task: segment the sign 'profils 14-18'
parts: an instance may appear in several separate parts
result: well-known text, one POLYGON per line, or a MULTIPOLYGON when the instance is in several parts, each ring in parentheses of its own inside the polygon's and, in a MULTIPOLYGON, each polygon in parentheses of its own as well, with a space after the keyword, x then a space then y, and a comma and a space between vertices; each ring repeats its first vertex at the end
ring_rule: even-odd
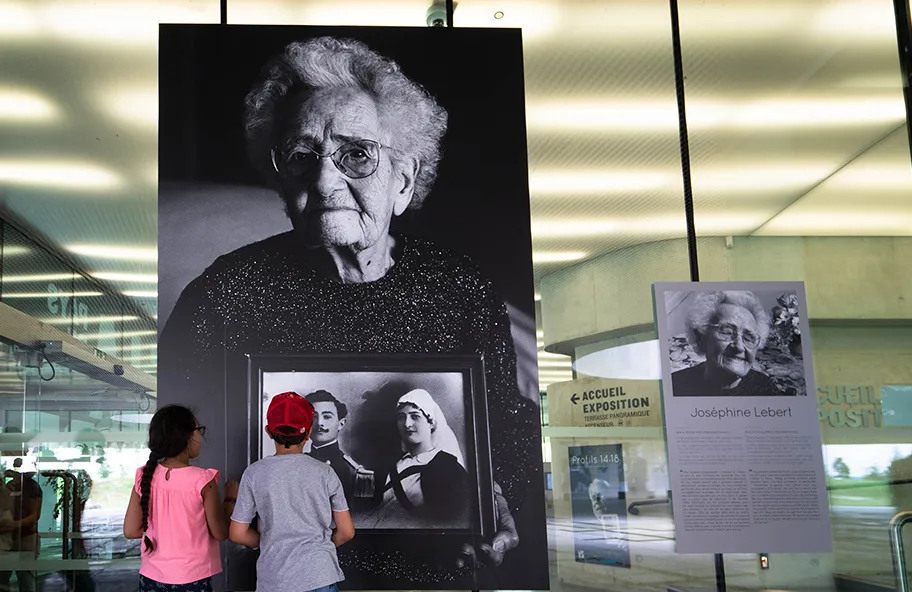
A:
POLYGON ((635 397, 619 399, 615 397, 628 397, 623 386, 603 389, 595 389, 572 394, 571 399, 574 405, 582 403, 584 413, 593 413, 631 409, 649 408, 649 397, 635 397))

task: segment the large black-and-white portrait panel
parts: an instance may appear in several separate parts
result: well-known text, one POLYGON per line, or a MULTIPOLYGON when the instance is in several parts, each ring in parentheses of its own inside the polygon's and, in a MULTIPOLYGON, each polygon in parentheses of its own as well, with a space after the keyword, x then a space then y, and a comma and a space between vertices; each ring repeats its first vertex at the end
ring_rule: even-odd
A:
POLYGON ((709 396, 807 396, 802 333, 806 333, 806 318, 804 303, 794 289, 768 284, 740 285, 699 284, 700 290, 668 290, 656 295, 664 300, 666 314, 662 331, 664 335, 672 388, 665 387, 665 392, 676 397, 709 396))
MULTIPOLYGON (((255 457, 247 443, 247 358, 259 355, 478 355, 484 362, 494 515, 492 528, 477 535, 467 550, 445 538, 420 546, 371 545, 367 536, 338 550, 348 589, 542 589, 548 586, 538 398, 521 36, 518 30, 162 25, 160 42, 159 233, 159 400, 190 404, 211 433, 199 461, 236 478, 255 457)), ((229 545, 225 585, 229 589, 251 589, 254 556, 229 545)), ((362 414, 355 401, 341 433, 342 442, 362 414)), ((391 524, 392 514, 374 516, 378 524, 391 524)), ((365 477, 351 486, 368 487, 365 477)), ((367 461, 345 452, 357 464, 367 461)))

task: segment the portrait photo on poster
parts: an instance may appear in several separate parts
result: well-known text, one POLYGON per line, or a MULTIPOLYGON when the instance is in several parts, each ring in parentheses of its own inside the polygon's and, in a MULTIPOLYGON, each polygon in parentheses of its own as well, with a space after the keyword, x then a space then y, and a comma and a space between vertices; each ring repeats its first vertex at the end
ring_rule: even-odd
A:
POLYGON ((275 453, 275 445, 262 423, 271 400, 277 394, 295 391, 313 404, 316 416, 304 453, 330 465, 342 483, 356 530, 361 534, 377 532, 399 536, 423 532, 483 534, 492 531, 491 501, 493 495, 484 393, 479 380, 483 372, 480 357, 414 354, 407 356, 333 355, 301 356, 251 356, 251 402, 259 401, 259 409, 252 410, 251 417, 259 417, 258 430, 262 439, 260 458, 275 453))
POLYGON ((574 544, 574 560, 579 563, 590 563, 627 568, 631 566, 630 560, 629 535, 627 524, 627 486, 625 478, 623 448, 621 444, 573 446, 568 448, 574 544))
POLYGON ((676 397, 691 396, 807 396, 802 343, 802 310, 797 293, 790 291, 756 290, 666 291, 656 296, 664 299, 666 313, 664 332, 668 337, 665 344, 671 373, 671 389, 665 392, 676 397))
MULTIPOLYGON (((521 35, 520 30, 351 27, 161 25, 159 51, 159 401, 195 404, 214 441, 225 442, 226 449, 204 448, 199 462, 237 474, 260 454, 262 426, 257 426, 255 455, 243 435, 251 429, 248 419, 248 355, 475 355, 483 358, 494 506, 492 531, 456 547, 443 540, 395 547, 396 540, 361 535, 338 551, 347 589, 540 589, 548 587, 546 535, 521 35)), ((361 446, 346 440, 364 416, 360 405, 327 388, 322 407, 344 402, 352 415, 340 429, 340 444, 361 446)), ((250 557, 240 555, 225 568, 235 585, 252 589, 250 557)), ((401 437, 398 456, 369 462, 347 450, 340 451, 368 471, 391 471, 401 459, 401 437)), ((453 430, 447 411, 431 391, 427 390, 453 430)), ((400 438, 394 421, 387 437, 400 438)), ((419 422, 434 413, 419 413, 411 418, 419 422)), ((378 525, 394 520, 376 515, 378 525)))

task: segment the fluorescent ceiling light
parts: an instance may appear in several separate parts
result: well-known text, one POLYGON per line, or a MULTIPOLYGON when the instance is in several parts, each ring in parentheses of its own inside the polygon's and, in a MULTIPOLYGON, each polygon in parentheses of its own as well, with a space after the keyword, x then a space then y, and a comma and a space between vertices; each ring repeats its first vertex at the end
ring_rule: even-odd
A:
MULTIPOLYGON (((58 118, 60 114, 58 107, 46 97, 36 92, 27 89, 0 87, 0 121, 23 122, 33 122, 52 121, 58 118)), ((0 8, 0 19, 2 19, 2 8, 0 8)))
POLYGON ((2 255, 5 257, 9 256, 13 256, 24 255, 32 253, 32 249, 27 247, 15 245, 2 245, 2 255))
POLYGON ((96 297, 105 295, 101 292, 72 292, 64 291, 62 292, 36 292, 14 293, 4 292, 2 296, 3 299, 12 298, 37 298, 60 297, 96 297))
MULTIPOLYGON (((593 218, 575 219, 538 219, 534 218, 531 222, 531 233, 534 238, 548 238, 567 237, 596 236, 611 233, 618 229, 620 225, 617 219, 597 219, 593 218)), ((684 223, 682 213, 682 224, 684 223)))
POLYGON ((532 258, 534 263, 563 262, 573 261, 582 259, 586 257, 588 253, 582 252, 556 252, 533 252, 532 258))
POLYGON ((158 284, 158 279, 157 274, 119 273, 121 272, 93 272, 91 275, 95 278, 100 280, 126 282, 129 283, 143 283, 158 284))
MULTIPOLYGON (((139 316, 132 316, 127 315, 123 316, 108 316, 86 317, 62 318, 58 317, 52 318, 40 319, 44 324, 60 325, 64 325, 72 323, 77 324, 89 323, 118 322, 125 322, 139 320, 139 316)), ((80 335, 80 337, 86 338, 88 335, 80 335)))
POLYGON ((102 105, 106 113, 118 120, 133 125, 153 129, 157 129, 159 121, 159 112, 158 91, 156 87, 148 89, 138 89, 120 90, 110 89, 97 97, 98 104, 102 105))
MULTIPOLYGON (((843 125, 901 122, 905 116, 901 94, 881 95, 849 99, 826 97, 717 102, 689 101, 687 105, 688 130, 695 131, 714 129, 770 129, 778 127, 822 127, 831 128, 843 125)), ((647 98, 625 102, 607 101, 598 99, 529 101, 526 107, 528 127, 537 131, 612 132, 676 132, 678 128, 677 104, 672 100, 663 101, 647 98)))
POLYGON ((905 110, 901 95, 895 96, 846 99, 834 98, 778 100, 768 100, 749 103, 732 111, 731 120, 726 123, 734 127, 747 128, 766 128, 770 126, 821 127, 832 128, 840 125, 865 124, 902 121, 905 116, 905 110))
MULTIPOLYGON (((71 280, 75 277, 73 273, 68 273, 64 274, 38 274, 16 275, 17 274, 5 275, 1 278, 4 284, 9 283, 26 283, 37 282, 58 281, 71 280)), ((5 252, 7 247, 3 247, 5 252)))
POLYGON ((551 194, 598 194, 608 192, 641 191, 662 188, 668 185, 669 177, 665 173, 645 171, 641 172, 584 170, 586 171, 553 171, 531 172, 529 182, 531 191, 534 195, 551 194))
POLYGON ((553 369, 570 371, 572 367, 571 362, 568 360, 564 362, 550 361, 540 361, 537 366, 541 369, 553 369))
POLYGON ((0 38, 6 40, 10 38, 36 36, 40 31, 40 24, 33 10, 28 7, 25 2, 4 2, 0 4, 0 38))
POLYGON ((126 345, 121 348, 124 351, 154 350, 158 347, 157 343, 149 343, 151 344, 146 344, 126 345))
POLYGON ((131 355, 123 356, 122 359, 126 361, 151 360, 157 360, 157 354, 153 354, 151 355, 131 355))
POLYGON ((895 39, 896 33, 896 22, 891 3, 878 0, 852 0, 848 1, 821 3, 822 7, 817 16, 811 23, 811 31, 830 40, 834 38, 857 37, 869 38, 874 40, 895 39))
POLYGON ((8 182, 13 184, 58 187, 66 189, 105 189, 115 187, 121 184, 121 179, 112 171, 91 163, 85 163, 74 161, 43 161, 36 159, 26 160, 0 160, 0 182, 8 182))
POLYGON ((124 296, 139 298, 155 298, 159 295, 157 291, 149 291, 131 290, 122 292, 124 296))
POLYGON ((90 3, 43 2, 40 11, 41 22, 53 34, 77 42, 96 45, 133 46, 148 46, 153 49, 158 43, 159 23, 218 23, 218 10, 210 3, 176 2, 146 2, 115 0, 96 0, 90 3))
POLYGON ((112 332, 91 334, 81 333, 77 336, 81 339, 105 339, 149 336, 153 336, 158 333, 154 330, 138 330, 136 331, 112 332))
POLYGON ((65 248, 76 254, 89 257, 93 257, 116 260, 137 261, 157 261, 158 255, 158 251, 157 247, 136 247, 116 245, 70 245, 65 248))
MULTIPOLYGON (((800 189, 824 179, 839 167, 840 162, 810 162, 804 163, 773 162, 764 164, 734 164, 721 168, 694 167, 692 180, 694 188, 699 191, 724 191, 728 193, 748 193, 760 190, 779 189, 800 189)), ((530 173, 530 188, 533 196, 570 196, 579 194, 596 195, 617 192, 642 192, 653 191, 680 192, 682 185, 680 171, 662 171, 606 172, 590 169, 577 170, 547 170, 530 173)))
MULTIPOLYGON (((532 219, 532 237, 536 239, 551 238, 573 238, 606 236, 629 237, 665 237, 669 238, 686 235, 686 223, 683 212, 679 215, 632 218, 606 218, 560 219, 532 219)), ((703 214, 697 213, 695 221, 697 232, 717 236, 721 234, 742 234, 753 230, 765 222, 774 212, 766 210, 753 211, 728 214, 703 214)))
POLYGON ((767 165, 741 166, 735 165, 721 169, 702 169, 698 166, 693 169, 692 183, 695 190, 735 192, 747 192, 760 190, 800 188, 821 181, 838 168, 839 164, 835 163, 822 163, 787 165, 782 163, 771 163, 767 165))

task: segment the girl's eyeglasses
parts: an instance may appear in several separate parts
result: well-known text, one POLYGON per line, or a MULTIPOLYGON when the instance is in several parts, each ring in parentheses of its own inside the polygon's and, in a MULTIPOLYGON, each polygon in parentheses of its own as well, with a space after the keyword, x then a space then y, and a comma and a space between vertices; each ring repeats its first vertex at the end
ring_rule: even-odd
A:
POLYGON ((202 437, 206 435, 206 430, 207 430, 206 426, 201 425, 195 428, 194 427, 194 431, 198 431, 202 437))

